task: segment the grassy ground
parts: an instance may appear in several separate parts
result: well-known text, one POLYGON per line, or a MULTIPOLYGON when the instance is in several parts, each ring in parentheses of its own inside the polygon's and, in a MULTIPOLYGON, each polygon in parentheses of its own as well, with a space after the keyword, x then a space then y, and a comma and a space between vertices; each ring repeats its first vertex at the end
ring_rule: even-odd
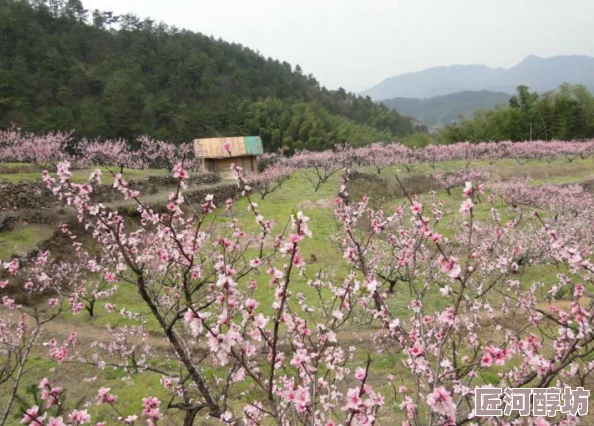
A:
POLYGON ((27 253, 36 248, 39 244, 48 239, 55 233, 55 227, 49 226, 17 223, 13 230, 0 233, 0 259, 7 260, 13 255, 21 253, 27 253))
MULTIPOLYGON (((302 210, 311 220, 312 239, 306 239, 302 245, 302 253, 309 263, 308 273, 313 274, 320 270, 334 272, 338 280, 348 272, 342 261, 342 254, 332 240, 337 226, 332 215, 332 203, 340 183, 340 175, 336 174, 315 193, 311 185, 296 173, 283 187, 282 191, 276 192, 261 201, 256 194, 253 199, 260 205, 262 216, 275 220, 277 231, 288 223, 292 213, 302 210)), ((29 386, 47 374, 70 390, 73 401, 92 396, 100 386, 109 385, 118 395, 125 415, 139 410, 141 397, 146 395, 147 391, 159 397, 164 394, 156 376, 148 374, 129 376, 112 369, 98 370, 76 364, 60 365, 47 361, 43 351, 36 353, 25 381, 29 386), (83 381, 87 376, 95 377, 94 381, 83 381)), ((505 180, 517 177, 530 177, 533 184, 550 183, 562 184, 579 182, 594 178, 594 159, 578 160, 571 164, 561 158, 552 162, 531 162, 521 165, 512 160, 502 160, 493 165, 483 162, 473 162, 469 167, 482 169, 494 180, 505 180)), ((106 315, 103 305, 109 302, 138 313, 148 313, 132 285, 123 283, 116 295, 99 301, 95 318, 90 319, 84 312, 75 317, 67 313, 59 324, 64 335, 75 328, 81 336, 87 335, 87 341, 100 337, 106 325, 124 325, 130 322, 119 315, 106 315)), ((388 206, 405 201, 392 195, 398 190, 394 174, 411 182, 424 180, 431 173, 459 170, 467 166, 464 161, 442 163, 414 165, 410 173, 403 167, 392 167, 382 170, 379 182, 361 182, 360 192, 372 191, 379 204, 388 206)), ((368 341, 372 329, 354 325, 344 330, 344 336, 359 348, 357 357, 363 359, 370 353, 374 363, 374 382, 385 394, 390 395, 390 388, 376 379, 396 371, 400 364, 399 358, 386 354, 373 353, 368 341)), ((16 251, 27 251, 52 234, 50 229, 29 226, 0 235, 0 258, 4 259, 16 251)), ((520 279, 526 283, 534 281, 552 282, 558 270, 548 266, 538 266, 525 269, 520 279)), ((460 202, 460 190, 454 190, 451 197, 439 190, 436 196, 445 200, 445 217, 441 232, 448 237, 448 213, 458 209, 460 202)), ((38 179, 40 173, 27 170, 15 174, 18 166, 9 165, 0 167, 0 180, 38 179)), ((401 289, 388 302, 405 320, 409 316, 407 292, 401 289)), ((262 306, 270 306, 273 296, 267 283, 268 276, 258 276, 259 288, 256 295, 262 306)), ((235 212, 238 218, 249 223, 252 230, 256 227, 251 213, 247 211, 246 199, 236 202, 235 212)), ((396 424, 396 407, 388 406, 378 424, 396 424)), ((312 296, 311 290, 302 279, 297 279, 292 286, 293 295, 299 292, 312 296)), ((436 291, 429 294, 427 301, 434 310, 443 305, 445 299, 436 291)), ((162 339, 157 325, 150 318, 147 327, 154 339, 162 339)), ((490 209, 485 203, 476 207, 477 218, 487 218, 490 209)), ((128 177, 145 177, 151 172, 141 171, 125 171, 128 177)), ((168 415, 165 424, 179 424, 179 417, 168 415)), ((75 179, 85 180, 90 171, 78 171, 75 179)), ((91 411, 98 414, 97 420, 109 415, 92 406, 91 411)), ((218 215, 220 220, 229 220, 220 209, 218 215)), ((166 344, 159 351, 164 358, 167 353, 166 344)), ((362 170, 375 175, 374 169, 362 170)), ((155 340, 156 348, 161 344, 155 340)), ((0 400, 3 392, 0 388, 0 400)))
MULTIPOLYGON (((51 172, 55 171, 55 167, 51 165, 44 167, 29 164, 17 163, 5 163, 0 165, 0 183, 5 182, 11 183, 26 182, 39 182, 43 170, 46 169, 51 172)), ((76 183, 83 183, 87 182, 90 175, 95 169, 102 169, 102 182, 106 184, 113 184, 113 174, 121 172, 119 167, 102 167, 98 166, 73 171, 72 181, 76 183)), ((140 180, 145 179, 149 176, 160 175, 165 175, 168 173, 164 170, 155 170, 151 169, 147 170, 130 169, 124 168, 122 173, 126 180, 140 180)))

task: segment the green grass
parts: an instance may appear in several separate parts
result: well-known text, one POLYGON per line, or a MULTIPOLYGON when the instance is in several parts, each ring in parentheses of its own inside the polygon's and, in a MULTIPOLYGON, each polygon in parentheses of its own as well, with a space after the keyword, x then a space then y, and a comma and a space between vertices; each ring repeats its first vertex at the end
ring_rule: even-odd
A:
MULTIPOLYGON (((16 183, 23 182, 40 182, 41 178, 41 174, 45 167, 37 166, 25 163, 6 163, 0 165, 0 182, 16 183)), ((120 167, 104 167, 96 166, 72 171, 72 181, 76 183, 83 183, 87 182, 92 172, 97 169, 101 169, 102 173, 102 182, 106 184, 113 184, 114 180, 113 175, 120 172, 120 167)), ((157 176, 168 175, 167 171, 159 169, 152 169, 144 170, 124 168, 122 174, 126 180, 140 180, 148 178, 150 176, 157 176)), ((55 178, 54 167, 47 167, 48 171, 52 173, 55 178)))
POLYGON ((54 234, 55 228, 51 226, 35 225, 30 224, 25 226, 18 224, 16 229, 0 233, 0 259, 5 260, 16 254, 27 253, 36 248, 39 244, 48 239, 54 234))
MULTIPOLYGON (((47 377, 52 384, 62 386, 65 390, 63 397, 64 405, 69 409, 87 409, 93 420, 92 425, 103 420, 107 424, 117 424, 117 416, 113 410, 106 405, 89 404, 86 408, 85 403, 92 400, 96 397, 98 389, 103 386, 110 387, 112 393, 118 396, 116 405, 121 414, 125 416, 142 412, 142 398, 150 395, 158 397, 166 404, 169 394, 160 383, 160 377, 155 373, 137 374, 127 374, 120 370, 116 370, 112 367, 100 368, 77 363, 65 363, 59 364, 54 361, 48 361, 45 353, 42 349, 35 352, 30 358, 28 363, 29 373, 24 376, 13 411, 13 416, 8 419, 7 425, 18 425, 25 405, 29 407, 36 404, 33 392, 37 392, 37 385, 42 377, 47 377)), ((176 410, 171 410, 167 415, 168 424, 180 424, 183 420, 176 410)), ((0 386, 0 402, 7 389, 0 386)))
MULTIPOLYGON (((102 171, 102 183, 107 184, 113 184, 115 174, 120 173, 120 169, 117 167, 92 167, 94 168, 82 169, 73 171, 72 181, 76 183, 83 183, 88 181, 90 175, 95 169, 100 168, 102 171)), ((160 170, 152 169, 144 170, 124 168, 122 174, 123 178, 129 180, 140 180, 148 178, 150 176, 163 176, 169 173, 165 170, 160 170)))
MULTIPOLYGON (((493 164, 483 160, 470 161, 468 169, 478 169, 482 171, 496 179, 507 180, 520 177, 530 178, 537 183, 559 183, 577 182, 594 177, 594 158, 588 158, 584 160, 575 160, 572 164, 561 157, 550 162, 542 161, 531 161, 525 164, 520 164, 512 159, 502 159, 493 164)), ((429 174, 437 172, 449 172, 465 170, 467 163, 461 160, 436 163, 434 167, 430 164, 413 164, 410 173, 417 174, 429 174)), ((385 168, 381 172, 381 176, 392 176, 397 173, 402 177, 409 173, 404 166, 397 165, 385 168)), ((362 168, 362 170, 372 174, 377 172, 372 168, 362 168)))
MULTIPOLYGON (((332 203, 341 182, 340 174, 336 174, 316 192, 308 182, 296 173, 282 188, 262 201, 257 193, 252 196, 264 217, 275 221, 275 233, 282 231, 290 222, 290 216, 300 210, 311 219, 310 226, 314 238, 302 240, 301 250, 304 257, 309 263, 307 273, 310 277, 320 271, 327 272, 332 271, 335 281, 342 279, 349 271, 338 248, 332 241, 337 225, 334 220, 332 203), (312 254, 317 259, 311 262, 312 254)), ((48 363, 45 353, 38 353, 31 364, 36 367, 28 377, 30 382, 49 373, 67 381, 64 385, 75 390, 77 397, 92 396, 101 385, 110 386, 120 397, 120 403, 126 415, 139 410, 141 398, 149 392, 159 397, 163 392, 156 376, 151 374, 140 374, 129 379, 120 371, 107 370, 90 372, 88 367, 77 365, 58 366, 48 363), (83 375, 97 375, 97 382, 79 384, 83 375)), ((531 177, 531 184, 550 183, 560 184, 579 182, 594 177, 594 158, 576 161, 572 164, 562 159, 551 162, 530 162, 522 166, 513 160, 502 160, 493 165, 483 162, 472 162, 469 168, 479 168, 496 180, 506 180, 516 177, 531 177)), ((109 315, 104 308, 105 303, 116 303, 117 309, 125 308, 133 312, 149 314, 133 284, 121 283, 115 295, 97 302, 95 318, 90 318, 85 311, 75 316, 68 312, 63 319, 69 328, 84 330, 86 326, 101 331, 108 325, 118 326, 136 323, 115 313, 109 315)), ((375 353, 365 338, 359 335, 361 325, 353 324, 341 331, 358 349, 356 358, 363 361, 369 352, 373 359, 373 376, 370 381, 386 395, 392 394, 389 385, 380 379, 398 370, 401 360, 399 354, 375 353)), ((428 164, 414 165, 410 174, 400 165, 381 170, 379 189, 385 183, 384 199, 380 204, 389 211, 396 204, 406 202, 401 198, 394 198, 389 195, 397 185, 394 175, 398 174, 403 179, 439 172, 457 171, 467 167, 463 160, 435 164, 435 168, 428 164)), ((437 191, 436 198, 444 200, 444 219, 436 229, 446 237, 453 240, 452 220, 462 201, 461 188, 456 188, 449 197, 444 190, 437 191)), ((556 283, 558 270, 554 265, 536 265, 522 269, 517 276, 524 288, 535 281, 542 282, 545 288, 556 283)), ((37 244, 35 226, 0 235, 0 252, 12 245, 3 239, 10 235, 10 241, 18 241, 22 250, 29 250, 37 244)), ((407 286, 401 283, 396 286, 396 293, 388 298, 388 303, 395 315, 405 320, 412 315, 408 307, 410 300, 407 286)), ((274 296, 265 273, 249 276, 243 281, 254 280, 259 284, 255 295, 265 313, 270 314, 274 296)), ((247 211, 247 200, 241 199, 235 203, 234 214, 251 231, 259 230, 252 213, 247 211)), ((427 313, 439 309, 449 301, 435 288, 430 288, 424 301, 427 313)), ((290 288, 294 295, 300 292, 305 294, 309 304, 315 306, 317 302, 309 303, 316 294, 306 283, 306 278, 295 275, 290 288)), ((490 207, 484 195, 482 203, 476 205, 474 211, 476 220, 490 221, 490 207)), ((393 424, 399 415, 389 404, 380 420, 380 424, 393 424)), ((495 207, 499 208, 503 222, 515 218, 515 213, 496 198, 495 207)), ((142 178, 154 173, 150 171, 125 171, 126 179, 142 178)), ((147 328, 153 336, 160 336, 161 332, 154 320, 147 315, 147 328)), ((109 412, 103 412, 101 407, 94 406, 90 409, 99 416, 96 420, 111 419, 109 412)), ((6 173, 7 168, 0 168, 0 181, 7 174, 13 177, 32 174, 29 170, 22 174, 6 173)), ((74 180, 84 181, 91 171, 75 171, 74 180)), ((230 220, 221 207, 217 212, 217 220, 224 222, 230 220)), ((176 414, 168 413, 168 420, 172 425, 180 422, 176 414)), ((486 372, 486 380, 495 382, 497 371, 486 372)), ((279 268, 287 259, 281 257, 276 261, 279 268)), ((104 172, 104 182, 109 183, 109 172, 104 172)), ((376 174, 374 169, 363 169, 365 173, 376 174)), ((152 362, 159 363, 165 359, 156 357, 152 362)), ((217 374, 218 370, 209 370, 209 374, 217 374)), ((367 325, 366 333, 374 329, 367 325)), ((407 377, 398 378, 406 383, 407 377)), ((36 180, 40 174, 34 173, 36 180)), ((248 252, 248 257, 256 253, 248 252)), ((428 194, 419 194, 426 198, 428 194)), ((529 220, 525 214, 523 220, 529 220)))

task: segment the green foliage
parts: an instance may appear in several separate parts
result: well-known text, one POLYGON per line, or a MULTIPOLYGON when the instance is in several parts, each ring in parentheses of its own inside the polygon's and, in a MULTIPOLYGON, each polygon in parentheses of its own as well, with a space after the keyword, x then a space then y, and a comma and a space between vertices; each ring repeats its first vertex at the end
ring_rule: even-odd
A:
POLYGON ((94 11, 89 14, 78 0, 3 0, 0 4, 0 128, 15 123, 30 131, 46 131, 58 129, 75 129, 75 137, 134 138, 141 134, 177 142, 188 141, 198 137, 250 134, 262 134, 266 150, 282 146, 318 149, 346 140, 358 144, 410 134, 413 130, 410 120, 368 98, 359 97, 342 90, 330 91, 320 86, 313 76, 303 74, 300 67, 268 58, 239 44, 234 44, 131 15, 115 16, 110 12, 94 11))
POLYGON ((381 140, 390 140, 391 134, 386 131, 380 131, 371 126, 357 124, 352 121, 341 116, 333 115, 325 108, 314 102, 291 102, 274 99, 267 99, 242 106, 242 116, 245 117, 244 126, 249 134, 260 134, 264 145, 270 150, 276 150, 280 148, 291 150, 301 149, 316 150, 328 149, 338 143, 348 142, 352 145, 359 145, 381 140))
POLYGON ((440 96, 436 96, 428 99, 402 98, 402 97, 384 100, 380 102, 404 115, 415 117, 417 119, 430 126, 442 126, 455 122, 460 115, 471 116, 476 109, 492 108, 498 105, 507 105, 511 95, 501 92, 493 92, 485 90, 479 91, 470 91, 468 90, 440 96))
POLYGON ((402 143, 406 146, 410 148, 421 148, 426 146, 430 144, 435 144, 439 142, 436 138, 426 133, 420 132, 416 132, 411 135, 404 138, 402 143))
POLYGON ((594 137, 594 96, 583 85, 575 85, 563 84, 559 89, 542 94, 532 93, 527 86, 518 86, 516 94, 510 99, 508 107, 499 106, 493 109, 476 111, 471 118, 461 117, 460 122, 445 127, 441 134, 444 141, 448 143, 462 141, 498 141, 509 140, 513 141, 534 140, 569 140, 590 138, 594 137))
POLYGON ((0 259, 8 260, 11 256, 23 253, 27 253, 33 250, 44 241, 50 238, 56 229, 52 226, 36 225, 28 225, 23 227, 18 223, 16 229, 7 231, 5 230, 0 232, 0 259))

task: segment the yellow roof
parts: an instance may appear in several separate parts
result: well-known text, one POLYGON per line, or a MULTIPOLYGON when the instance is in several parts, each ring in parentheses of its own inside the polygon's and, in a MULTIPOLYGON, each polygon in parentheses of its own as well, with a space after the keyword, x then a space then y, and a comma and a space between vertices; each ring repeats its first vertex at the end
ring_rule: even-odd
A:
POLYGON ((194 140, 194 146, 196 155, 201 158, 224 158, 240 156, 253 155, 255 156, 263 154, 263 149, 261 140, 259 136, 239 136, 241 137, 209 138, 198 139, 194 140), (225 143, 229 143, 230 153, 224 150, 225 143))

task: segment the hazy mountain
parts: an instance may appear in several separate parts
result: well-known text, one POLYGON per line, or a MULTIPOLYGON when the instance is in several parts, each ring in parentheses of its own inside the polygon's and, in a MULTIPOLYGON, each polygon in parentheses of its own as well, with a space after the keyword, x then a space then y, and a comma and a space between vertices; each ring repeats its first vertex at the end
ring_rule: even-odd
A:
POLYGON ((501 92, 484 91, 464 91, 442 96, 438 96, 428 99, 400 98, 387 99, 380 102, 387 106, 397 111, 401 114, 413 117, 430 126, 442 126, 450 123, 456 120, 460 114, 467 116, 471 116, 474 111, 480 108, 492 108, 498 105, 507 105, 512 95, 501 92))
POLYGON ((509 69, 499 68, 491 68, 484 65, 456 65, 445 67, 436 67, 417 72, 408 73, 389 78, 360 94, 369 96, 374 100, 390 99, 395 97, 418 98, 429 98, 464 91, 488 90, 494 92, 501 92, 514 93, 517 86, 523 84, 538 92, 552 90, 565 82, 572 84, 583 84, 594 90, 594 57, 574 55, 545 58, 530 55, 517 65, 509 69))

